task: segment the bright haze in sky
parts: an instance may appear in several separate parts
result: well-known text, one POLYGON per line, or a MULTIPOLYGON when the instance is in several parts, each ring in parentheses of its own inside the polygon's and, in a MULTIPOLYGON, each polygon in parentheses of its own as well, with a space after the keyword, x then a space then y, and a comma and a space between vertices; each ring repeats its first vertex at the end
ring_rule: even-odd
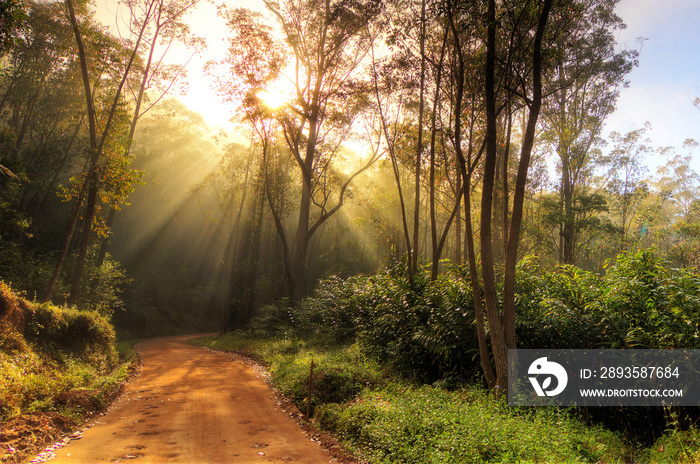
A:
MULTIPOLYGON (((693 104, 694 100, 700 97, 700 18, 700 0, 622 0, 615 9, 628 28, 620 32, 618 43, 625 48, 639 49, 638 37, 644 38, 639 59, 639 66, 628 75, 629 87, 622 90, 617 106, 617 110, 607 121, 606 132, 615 131, 622 133, 639 128, 647 121, 653 126, 648 135, 654 147, 675 146, 680 153, 684 140, 690 138, 700 141, 700 109, 693 104)), ((700 170, 700 153, 696 153, 695 169, 700 170)))
MULTIPOLYGON (((616 11, 628 26, 618 34, 619 47, 640 50, 639 38, 643 38, 638 66, 627 77, 630 86, 622 90, 615 113, 608 118, 605 128, 605 136, 613 131, 624 133, 640 128, 648 121, 653 128, 647 134, 653 147, 675 146, 680 152, 684 141, 690 137, 700 141, 700 108, 694 106, 693 101, 700 96, 700 27, 700 0, 621 0, 616 11)), ((213 88, 212 78, 204 73, 202 69, 208 60, 221 61, 226 55, 228 30, 222 19, 217 16, 215 4, 202 0, 195 10, 187 16, 193 32, 207 39, 208 49, 200 56, 194 56, 188 65, 189 81, 189 93, 179 97, 189 108, 202 114, 211 125, 229 129, 233 126, 228 122, 234 114, 234 105, 224 103, 213 88)), ((225 0, 229 7, 242 6, 266 13, 262 0, 225 0)), ((113 19, 114 8, 106 7, 114 0, 98 0, 98 16, 103 17, 104 9, 111 10, 113 19)), ((176 61, 185 62, 191 54, 183 49, 171 54, 176 61)), ((700 171, 700 152, 694 168, 700 171)), ((647 160, 652 167, 659 163, 654 160, 647 160)))

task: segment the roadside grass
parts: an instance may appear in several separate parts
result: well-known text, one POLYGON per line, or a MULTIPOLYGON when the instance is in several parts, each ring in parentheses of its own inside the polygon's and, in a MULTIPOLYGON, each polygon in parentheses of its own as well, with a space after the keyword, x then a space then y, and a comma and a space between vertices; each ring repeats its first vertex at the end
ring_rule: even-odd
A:
POLYGON ((670 430, 645 451, 643 457, 640 462, 656 463, 661 464, 695 464, 700 462, 700 429, 696 424, 687 430, 682 431, 674 430, 670 430))
MULTIPOLYGON (((24 462, 52 443, 71 433, 93 415, 105 409, 118 395, 137 364, 137 358, 131 356, 116 358, 109 364, 99 360, 96 352, 86 357, 80 353, 56 352, 47 352, 31 344, 23 343, 20 350, 0 349, 0 370, 2 377, 0 384, 0 397, 3 431, 0 447, 0 462, 24 462)), ((3 332, 0 338, 6 340, 8 333, 3 332)), ((9 337, 17 339, 16 334, 9 337)))
POLYGON ((0 412, 3 423, 17 416, 35 413, 57 413, 76 419, 105 407, 126 381, 136 361, 135 354, 127 344, 120 344, 119 351, 115 345, 115 332, 107 318, 96 313, 55 306, 50 304, 30 302, 13 292, 9 286, 0 281, 0 303, 3 307, 0 335, 0 370, 2 377, 0 384, 0 412))
POLYGON ((21 352, 8 352, 0 350, 0 370, 3 374, 3 380, 0 384, 0 395, 2 418, 3 422, 20 415, 38 412, 56 412, 76 419, 88 409, 95 410, 102 409, 127 380, 135 360, 133 356, 121 358, 118 365, 105 369, 77 358, 65 355, 55 358, 39 350, 30 348, 21 352), (66 392, 87 393, 88 404, 84 401, 55 401, 58 394, 66 392))
POLYGON ((190 343, 226 351, 236 351, 262 361, 271 371, 273 384, 304 413, 310 398, 311 411, 317 426, 333 434, 357 455, 373 463, 536 463, 546 462, 569 463, 618 463, 631 462, 633 449, 620 435, 599 427, 590 427, 571 417, 567 409, 512 408, 479 387, 467 387, 452 391, 432 386, 420 386, 397 376, 380 364, 362 355, 357 345, 329 347, 294 339, 257 338, 238 333, 195 339, 190 343), (311 360, 314 364, 314 374, 310 384, 311 360))
POLYGON ((617 434, 600 428, 587 427, 569 416, 565 410, 509 408, 503 401, 494 399, 491 394, 476 387, 469 387, 450 392, 436 387, 422 386, 399 387, 392 385, 379 390, 366 390, 357 400, 345 405, 327 405, 319 410, 318 421, 324 429, 337 432, 349 448, 373 463, 530 463, 616 463, 629 462, 627 447, 617 434))
POLYGON ((306 412, 309 406, 312 415, 316 408, 327 403, 337 403, 349 401, 358 396, 362 390, 384 384, 389 381, 389 374, 380 364, 362 355, 356 345, 345 347, 326 347, 297 339, 280 339, 251 337, 240 334, 230 333, 223 336, 205 337, 189 340, 191 344, 203 346, 223 351, 236 352, 249 357, 266 366, 270 371, 275 387, 302 411, 306 412), (313 362, 313 375, 311 385, 309 382, 313 362))

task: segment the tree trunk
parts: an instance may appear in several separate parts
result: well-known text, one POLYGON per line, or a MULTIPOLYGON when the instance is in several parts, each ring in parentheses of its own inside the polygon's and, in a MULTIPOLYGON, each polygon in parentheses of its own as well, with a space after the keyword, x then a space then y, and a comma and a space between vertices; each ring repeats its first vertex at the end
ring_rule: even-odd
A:
MULTIPOLYGON (((465 236, 465 256, 468 260, 470 281, 474 301, 475 313, 475 318, 481 365, 489 388, 494 388, 496 384, 496 378, 490 363, 488 343, 486 338, 482 300, 482 290, 479 284, 477 265, 477 261, 474 244, 474 232, 472 227, 471 204, 471 175, 476 164, 476 159, 472 164, 473 142, 474 137, 473 122, 470 127, 469 142, 469 159, 465 159, 462 147, 462 122, 461 117, 464 86, 464 59, 458 33, 450 11, 449 14, 450 23, 457 48, 458 66, 456 85, 454 132, 455 144, 455 151, 459 166, 459 178, 463 178, 462 192, 464 196, 465 236)), ((477 158, 479 158, 485 147, 485 143, 477 158)), ((460 247, 459 241, 456 248, 460 247)))
MULTIPOLYGON (((306 288, 306 261, 309 241, 310 239, 308 235, 309 231, 310 212, 311 202, 311 179, 304 176, 302 186, 298 224, 292 269, 291 292, 291 299, 293 303, 299 302, 305 294, 306 288)), ((315 136, 315 124, 312 124, 313 130, 315 136)), ((311 135, 309 138, 309 144, 311 147, 311 135)), ((308 163, 310 169, 311 163, 308 163)), ((310 135, 312 131, 310 128, 310 135)))
POLYGON ((51 279, 47 287, 46 292, 42 301, 45 302, 50 302, 52 298, 64 264, 68 254, 68 252, 79 217, 84 195, 88 184, 88 178, 86 177, 85 181, 76 199, 61 247, 56 265, 51 279))
POLYGON ((425 37, 426 33, 425 29, 426 19, 426 0, 422 0, 421 7, 420 47, 421 61, 420 82, 418 114, 418 127, 415 169, 414 219, 413 230, 413 261, 410 263, 411 273, 416 274, 418 267, 418 252, 420 220, 420 198, 423 142, 423 121, 426 61, 425 50, 425 37))
POLYGON ((542 100, 542 40, 553 0, 545 0, 539 20, 533 47, 533 95, 529 113, 527 127, 523 139, 513 199, 513 207, 508 246, 506 253, 506 265, 504 275, 503 320, 506 347, 514 350, 516 345, 515 322, 515 276, 517 261, 517 256, 523 212, 525 188, 531 153, 533 148, 536 128, 542 100))
POLYGON ((465 193, 469 195, 468 189, 462 185, 462 173, 461 169, 457 169, 457 179, 456 183, 457 191, 463 193, 457 197, 457 214, 455 224, 455 262, 458 266, 462 264, 462 227, 461 204, 462 197, 465 193))
POLYGON ((80 292, 80 288, 85 265, 92 227, 92 221, 94 217, 96 200, 97 199, 98 183, 94 173, 90 180, 88 194, 80 239, 79 244, 78 257, 77 261, 70 293, 67 303, 69 307, 77 304, 80 292))
POLYGON ((562 183, 563 215, 563 225, 561 230, 563 246, 563 262, 566 264, 574 264, 575 258, 575 244, 574 240, 575 224, 575 217, 573 209, 573 187, 570 180, 570 166, 568 152, 561 154, 562 168, 562 183))
POLYGON ((481 223, 480 239, 482 260, 482 274, 485 308, 489 325, 491 342, 496 370, 496 380, 497 396, 507 388, 507 351, 503 326, 499 309, 496 290, 492 228, 492 211, 497 155, 497 124, 495 82, 496 38, 496 29, 495 0, 489 0, 487 15, 487 46, 485 72, 486 142, 482 188, 481 223))
MULTIPOLYGON (((431 279, 435 280, 438 275, 441 248, 438 244, 439 239, 437 227, 436 208, 435 173, 435 158, 437 127, 437 115, 439 107, 440 91, 442 80, 442 69, 449 29, 445 29, 439 62, 436 76, 435 91, 431 121, 430 159, 429 182, 429 199, 430 221, 431 250, 432 252, 431 279)), ((451 220, 446 226, 446 230, 450 228, 451 220)))
MULTIPOLYGON (((389 134, 387 122, 382 107, 377 79, 377 75, 375 65, 376 65, 373 48, 372 51, 372 66, 375 91, 376 98, 383 131, 387 145, 398 193, 402 222, 403 236, 406 249, 409 278, 412 278, 412 255, 411 238, 408 225, 406 206, 404 198, 400 175, 399 167, 395 150, 395 145, 389 134)), ((398 245, 401 241, 397 239, 396 255, 397 261, 400 255, 398 245)))

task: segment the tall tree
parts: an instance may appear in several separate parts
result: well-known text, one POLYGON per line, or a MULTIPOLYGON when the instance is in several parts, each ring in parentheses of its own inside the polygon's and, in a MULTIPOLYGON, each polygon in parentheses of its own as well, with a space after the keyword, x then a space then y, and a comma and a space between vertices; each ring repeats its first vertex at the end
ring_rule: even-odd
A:
MULTIPOLYGON (((132 100, 133 110, 123 156, 128 159, 138 121, 169 93, 174 85, 186 75, 186 64, 170 64, 165 61, 169 49, 176 43, 185 45, 193 55, 199 52, 204 45, 204 40, 190 33, 190 28, 183 20, 184 16, 198 4, 200 0, 125 0, 124 3, 129 12, 131 36, 142 29, 146 31, 142 38, 139 53, 142 58, 129 77, 128 88, 132 100), (145 14, 149 8, 153 8, 153 14, 145 14)), ((119 198, 114 196, 110 199, 109 211, 106 223, 106 234, 101 243, 97 259, 96 266, 100 266, 104 260, 109 242, 109 232, 120 206, 119 198)))
POLYGON ((610 137, 615 145, 609 155, 611 177, 607 185, 607 189, 611 197, 611 204, 616 215, 615 221, 619 231, 618 236, 617 251, 627 250, 632 243, 630 232, 642 201, 648 193, 649 189, 646 180, 646 168, 644 161, 652 150, 649 144, 650 140, 644 136, 651 126, 648 122, 642 128, 636 129, 624 134, 613 132, 610 137))
POLYGON ((547 76, 546 92, 552 95, 544 101, 543 116, 545 128, 544 138, 551 146, 558 159, 557 167, 560 173, 561 216, 560 239, 560 262, 574 264, 576 259, 578 229, 577 218, 581 217, 576 211, 580 206, 578 197, 586 194, 585 186, 600 158, 601 134, 605 120, 613 111, 621 88, 627 85, 625 78, 636 64, 637 53, 633 51, 616 51, 615 32, 625 27, 623 21, 613 12, 617 1, 603 2, 591 0, 575 4, 575 12, 566 33, 559 36, 558 52, 552 71, 547 76))
POLYGON ((538 118, 542 102, 543 44, 546 26, 549 22, 552 0, 545 0, 534 8, 527 4, 509 11, 515 5, 504 4, 506 15, 516 19, 511 25, 511 30, 506 32, 506 36, 513 33, 521 47, 509 49, 511 53, 524 54, 528 59, 524 61, 527 74, 523 73, 520 91, 528 107, 527 123, 523 137, 518 165, 508 237, 503 283, 502 309, 498 305, 492 230, 491 224, 498 143, 497 125, 496 70, 497 37, 496 0, 488 0, 485 78, 486 118, 486 147, 482 188, 480 241, 482 258, 482 274, 486 315, 488 320, 496 374, 496 387, 505 392, 507 388, 508 375, 507 362, 507 349, 515 349, 515 314, 514 287, 515 271, 522 218, 525 187, 538 118))
POLYGON ((676 204, 680 211, 680 215, 682 219, 687 218, 694 202, 700 198, 700 175, 690 166, 694 156, 693 152, 698 146, 698 142, 692 139, 688 139, 684 141, 683 147, 687 152, 684 154, 678 154, 672 147, 666 147, 659 150, 659 155, 667 159, 666 163, 657 169, 657 174, 659 175, 658 186, 661 191, 671 197, 672 201, 676 204))
MULTIPOLYGON (((93 222, 100 208, 98 204, 101 196, 109 197, 108 204, 115 212, 120 201, 125 200, 124 190, 104 190, 105 195, 100 195, 101 179, 107 179, 104 172, 108 172, 109 157, 104 157, 110 140, 119 137, 125 138, 118 148, 124 160, 128 160, 129 147, 138 120, 144 113, 141 106, 145 96, 145 90, 153 84, 154 79, 169 80, 169 84, 157 100, 162 97, 182 71, 180 67, 166 66, 161 59, 153 60, 157 45, 165 45, 165 51, 173 40, 189 42, 188 27, 181 22, 182 16, 195 4, 196 0, 168 1, 163 0, 129 1, 125 2, 129 8, 129 37, 121 39, 120 67, 112 72, 113 79, 104 90, 100 89, 102 74, 93 71, 88 64, 98 60, 94 49, 86 46, 84 29, 90 20, 85 11, 77 12, 72 1, 67 0, 65 4, 66 14, 72 27, 81 69, 90 144, 89 148, 90 154, 82 187, 78 190, 72 215, 55 270, 44 299, 50 300, 67 254, 67 250, 77 223, 83 200, 85 205, 82 226, 79 237, 77 261, 72 280, 71 290, 67 303, 72 306, 78 302, 84 268, 93 229, 93 222), (126 134, 117 134, 116 127, 117 114, 123 110, 127 89, 134 91, 134 115, 126 125, 126 134), (136 76, 138 84, 132 88, 129 81, 136 76), (141 60, 140 54, 145 52, 145 62, 141 60), (101 97, 108 101, 96 103, 101 97)), ((109 214, 105 230, 109 228, 113 214, 109 214)), ((99 259, 104 259, 104 247, 99 259)), ((198 45, 198 40, 194 39, 191 44, 198 45)))
MULTIPOLYGON (((342 207, 352 180, 369 167, 379 156, 374 152, 363 165, 343 180, 334 164, 339 156, 341 145, 351 130, 353 121, 358 111, 366 104, 365 91, 356 76, 359 65, 369 51, 370 41, 366 27, 379 11, 380 3, 375 1, 286 0, 281 2, 265 1, 266 6, 277 20, 284 38, 284 52, 291 60, 290 75, 284 77, 290 88, 289 100, 275 110, 267 99, 268 114, 273 117, 286 142, 288 151, 296 163, 301 183, 296 231, 293 244, 289 243, 283 228, 278 227, 279 238, 283 243, 290 282, 292 300, 297 301, 308 291, 307 272, 307 256, 311 239, 321 226, 342 207)), ((260 40, 269 41, 259 33, 270 28, 250 22, 260 20, 235 9, 236 24, 244 26, 232 31, 232 44, 243 50, 242 54, 234 55, 230 52, 228 58, 232 71, 242 73, 247 81, 245 98, 253 103, 265 86, 271 84, 271 70, 263 68, 265 64, 271 64, 269 60, 256 63, 251 61, 267 51, 253 49, 260 40)), ((219 87, 229 88, 229 95, 238 91, 225 83, 219 87)), ((266 105, 263 98, 257 98, 258 104, 266 105)), ((269 88, 267 94, 281 90, 269 88)))
MULTIPOLYGON (((98 197, 100 160, 122 97, 122 93, 132 66, 138 55, 139 47, 145 31, 145 25, 137 32, 132 50, 126 53, 126 62, 113 90, 111 104, 107 105, 107 112, 104 123, 98 126, 98 115, 93 88, 93 80, 88 63, 88 52, 84 42, 85 33, 81 30, 85 23, 80 21, 72 0, 66 0, 64 6, 74 34, 80 64, 88 124, 89 142, 89 154, 85 179, 76 200, 76 204, 53 277, 44 299, 46 301, 50 300, 63 264, 77 219, 78 211, 85 195, 85 208, 79 240, 77 261, 73 276, 71 289, 67 304, 75 305, 78 300, 87 253, 98 197)), ((152 6, 145 13, 145 17, 153 14, 152 6)))
POLYGON ((447 13, 452 33, 455 52, 454 87, 454 112, 452 141, 461 176, 464 203, 465 223, 464 254, 468 263, 471 288, 474 295, 475 314, 481 366, 489 386, 496 386, 496 377, 490 362, 490 356, 484 321, 482 291, 479 276, 472 215, 472 189, 476 186, 475 175, 485 149, 485 139, 478 144, 478 125, 484 110, 484 101, 481 95, 484 84, 483 65, 478 46, 479 29, 476 23, 480 15, 478 10, 473 6, 460 5, 462 8, 448 9, 447 13), (463 146, 466 138, 466 154, 463 146))

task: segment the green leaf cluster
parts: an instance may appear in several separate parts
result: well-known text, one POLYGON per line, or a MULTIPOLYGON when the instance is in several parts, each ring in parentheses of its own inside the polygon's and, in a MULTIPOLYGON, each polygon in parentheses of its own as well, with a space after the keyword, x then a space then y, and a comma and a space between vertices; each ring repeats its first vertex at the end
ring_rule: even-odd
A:
POLYGON ((520 347, 529 348, 634 348, 665 349, 684 348, 691 349, 700 347, 700 332, 697 321, 700 317, 700 274, 696 268, 673 269, 659 257, 654 249, 645 249, 632 253, 624 252, 606 263, 606 275, 602 276, 570 266, 561 266, 551 271, 544 271, 531 260, 521 261, 518 273, 516 299, 518 307, 518 338, 520 347))
POLYGON ((4 283, 0 282, 0 296, 2 328, 0 335, 0 370, 2 374, 0 385, 0 403, 2 407, 2 419, 6 420, 14 416, 35 411, 57 410, 56 395, 62 392, 88 390, 96 408, 104 404, 104 395, 110 395, 121 387, 127 376, 126 369, 114 370, 118 362, 114 330, 105 318, 93 312, 85 312, 53 306, 49 304, 34 304, 18 297, 4 283))

